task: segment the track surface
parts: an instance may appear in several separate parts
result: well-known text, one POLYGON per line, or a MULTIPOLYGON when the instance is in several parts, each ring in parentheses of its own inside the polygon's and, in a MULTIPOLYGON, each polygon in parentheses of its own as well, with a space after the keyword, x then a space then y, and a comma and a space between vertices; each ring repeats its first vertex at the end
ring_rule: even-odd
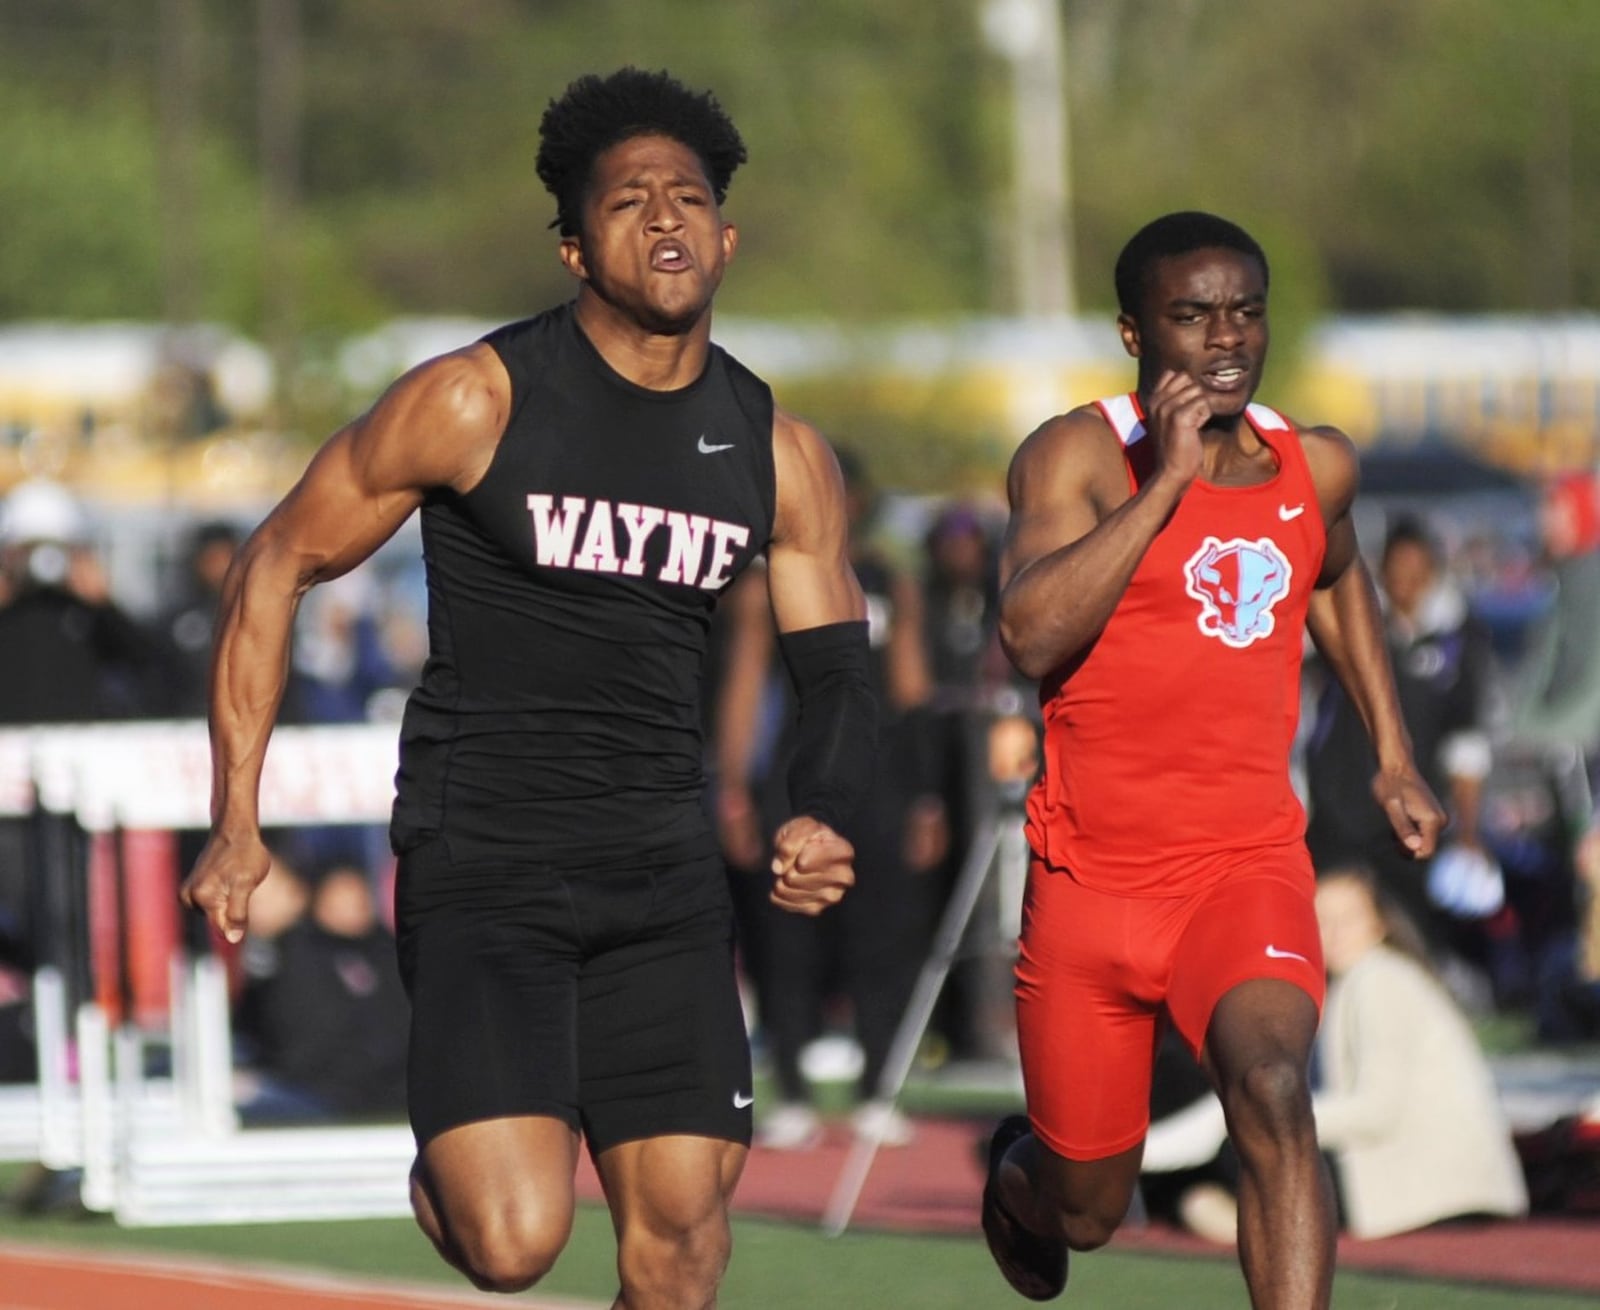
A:
MULTIPOLYGON (((1527 1220, 1453 1224, 1379 1240, 1340 1239, 1338 1267, 1451 1281, 1600 1294, 1600 1218, 1541 1217, 1527 1220)), ((918 1119, 916 1140, 908 1147, 879 1152, 853 1221, 862 1228, 978 1234, 978 1202, 982 1186, 977 1144, 986 1126, 962 1120, 918 1119)), ((802 1152, 753 1151, 736 1195, 737 1212, 801 1220, 819 1220, 845 1159, 849 1139, 836 1127, 816 1150, 802 1152)), ((1178 1254, 1226 1254, 1226 1250, 1164 1225, 1126 1226, 1112 1242, 1115 1248, 1178 1254)), ((598 1198, 598 1184, 590 1177, 579 1180, 582 1195, 598 1198)))
MULTIPOLYGON (((507 1304, 505 1298, 485 1294, 453 1293, 404 1285, 264 1270, 163 1256, 160 1260, 92 1254, 73 1249, 7 1245, 0 1249, 0 1310, 442 1310, 507 1304)), ((598 1303, 559 1299, 522 1297, 515 1302, 519 1310, 599 1310, 598 1303)))
MULTIPOLYGON (((337 1310, 395 1307, 401 1310, 446 1310, 507 1303, 504 1297, 169 1257, 108 1256, 75 1249, 6 1244, 0 1247, 0 1310, 337 1310)), ((1376 1241, 1340 1240, 1339 1267, 1457 1282, 1600 1294, 1600 1220, 1541 1218, 1448 1226, 1376 1241)), ((912 1146, 880 1151, 856 1211, 854 1225, 862 1229, 978 1234, 977 1201, 982 1185, 976 1146, 984 1126, 967 1121, 922 1119, 912 1146)), ((836 1127, 816 1149, 804 1152, 753 1151, 736 1198, 736 1212, 805 1223, 819 1221, 846 1157, 848 1137, 836 1127)), ((1120 1249, 1225 1258, 1225 1250, 1162 1225, 1126 1228, 1114 1241, 1120 1249)), ((600 1310, 600 1303, 542 1297, 515 1301, 530 1310, 600 1310)), ((586 1162, 577 1178, 580 1197, 599 1200, 599 1183, 586 1162)))

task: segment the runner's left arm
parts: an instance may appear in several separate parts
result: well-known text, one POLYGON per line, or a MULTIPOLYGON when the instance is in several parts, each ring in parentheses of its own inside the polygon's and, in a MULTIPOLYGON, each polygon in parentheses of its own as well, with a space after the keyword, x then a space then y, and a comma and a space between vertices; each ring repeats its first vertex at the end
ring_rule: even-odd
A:
POLYGON ((784 909, 814 915, 840 900, 854 881, 853 847, 837 830, 863 796, 872 778, 876 740, 876 706, 867 675, 867 633, 865 600, 848 556, 849 529, 843 480, 831 449, 813 428, 780 410, 774 423, 777 500, 773 537, 768 550, 768 585, 780 650, 796 687, 800 715, 796 749, 789 776, 793 817, 780 827, 774 839, 772 900, 784 909))
POLYGON ((1403 719, 1388 652, 1375 586, 1360 554, 1351 509, 1358 482, 1358 467, 1353 447, 1342 433, 1324 428, 1305 431, 1305 447, 1327 529, 1327 545, 1322 569, 1310 602, 1306 624, 1314 643, 1358 710, 1375 750, 1379 769, 1372 782, 1373 795, 1403 845, 1417 859, 1433 855, 1446 815, 1416 766, 1410 736, 1403 719))

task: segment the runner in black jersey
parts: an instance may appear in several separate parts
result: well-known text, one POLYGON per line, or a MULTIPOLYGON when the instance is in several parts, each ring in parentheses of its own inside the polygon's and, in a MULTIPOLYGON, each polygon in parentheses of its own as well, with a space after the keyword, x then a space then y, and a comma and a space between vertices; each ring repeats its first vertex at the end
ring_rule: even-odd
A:
POLYGON ((393 825, 401 963, 413 1004, 409 1110, 420 1148, 411 1193, 419 1222, 443 1255, 482 1288, 520 1290, 548 1271, 569 1235, 580 1130, 601 1174, 619 1237, 620 1307, 711 1306, 730 1249, 726 1206, 747 1154, 753 1101, 748 1048, 733 980, 731 912, 715 840, 701 805, 700 681, 709 617, 720 591, 764 552, 772 607, 802 707, 801 745, 790 778, 794 815, 774 836, 773 902, 807 915, 837 903, 854 880, 852 846, 836 832, 869 779, 873 724, 862 592, 848 562, 844 494, 835 458, 814 429, 774 407, 768 388, 709 341, 711 301, 738 239, 719 206, 745 147, 718 105, 666 76, 628 70, 574 82, 541 122, 540 176, 557 199, 561 259, 580 284, 576 300, 417 367, 328 443, 240 552, 224 589, 211 696, 214 778, 212 835, 183 891, 231 941, 244 935, 249 895, 268 869, 256 808, 260 770, 282 690, 295 607, 308 587, 352 569, 420 509, 429 594, 430 657, 405 714, 393 825))

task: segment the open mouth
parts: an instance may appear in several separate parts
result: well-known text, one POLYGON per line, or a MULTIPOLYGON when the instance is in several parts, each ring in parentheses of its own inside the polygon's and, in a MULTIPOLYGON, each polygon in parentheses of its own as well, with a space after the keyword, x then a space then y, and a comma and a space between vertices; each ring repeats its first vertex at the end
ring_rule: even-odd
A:
POLYGON ((671 272, 680 272, 689 269, 692 263, 688 250, 682 243, 676 240, 668 239, 660 242, 652 249, 650 257, 650 266, 654 271, 671 272))
POLYGON ((1247 366, 1237 363, 1231 363, 1205 371, 1202 377, 1203 384, 1218 390, 1232 390, 1245 384, 1249 376, 1249 370, 1247 366))

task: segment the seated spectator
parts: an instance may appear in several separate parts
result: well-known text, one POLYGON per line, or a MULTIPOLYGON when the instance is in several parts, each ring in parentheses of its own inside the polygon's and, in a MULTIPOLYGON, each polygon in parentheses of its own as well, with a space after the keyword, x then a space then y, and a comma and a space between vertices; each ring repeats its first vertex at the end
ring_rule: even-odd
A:
POLYGON ((1315 898, 1330 982, 1318 1047, 1324 1084, 1313 1100, 1319 1138, 1334 1159, 1345 1225, 1357 1237, 1385 1237, 1458 1216, 1526 1214, 1527 1190, 1492 1075, 1472 1031, 1452 999, 1419 958, 1415 935, 1384 903, 1369 871, 1347 866, 1322 875, 1315 898))
MULTIPOLYGON (((1359 865, 1328 871, 1319 879, 1316 904, 1330 984, 1316 1050, 1322 1083, 1312 1100, 1319 1140, 1332 1159, 1343 1227, 1357 1238, 1386 1237, 1452 1218, 1524 1215, 1529 1207, 1526 1183, 1491 1071, 1462 1012, 1424 963, 1419 933, 1379 891, 1374 874, 1359 865)), ((1204 1207, 1180 1213, 1192 1229, 1222 1240, 1229 1227, 1214 1185, 1226 1177, 1226 1130, 1219 1102, 1208 1093, 1153 1121, 1146 1143, 1144 1170, 1207 1183, 1204 1207)))
MULTIPOLYGON (((257 943, 247 963, 247 982, 240 1003, 240 1032, 253 1043, 260 1090, 242 1109, 245 1119, 256 1122, 398 1114, 403 1111, 408 1009, 396 962, 394 938, 381 921, 367 874, 352 865, 334 865, 314 881, 306 914, 263 939, 256 900, 252 902, 251 931, 257 943)), ((276 864, 261 889, 282 878, 286 913, 292 913, 294 873, 276 864)))
POLYGON ((1600 821, 1595 821, 1578 841, 1574 858, 1577 888, 1577 924, 1572 932, 1559 935, 1544 956, 1538 982, 1538 1033, 1540 1040, 1553 1043, 1593 1041, 1600 1038, 1600 821))
POLYGON ((1220 1105, 1202 1068, 1178 1033, 1169 1028, 1158 1042, 1151 1080, 1151 1126, 1140 1183, 1140 1192, 1148 1217, 1174 1224, 1217 1244, 1232 1245, 1237 1237, 1238 1158, 1226 1136, 1220 1105))

